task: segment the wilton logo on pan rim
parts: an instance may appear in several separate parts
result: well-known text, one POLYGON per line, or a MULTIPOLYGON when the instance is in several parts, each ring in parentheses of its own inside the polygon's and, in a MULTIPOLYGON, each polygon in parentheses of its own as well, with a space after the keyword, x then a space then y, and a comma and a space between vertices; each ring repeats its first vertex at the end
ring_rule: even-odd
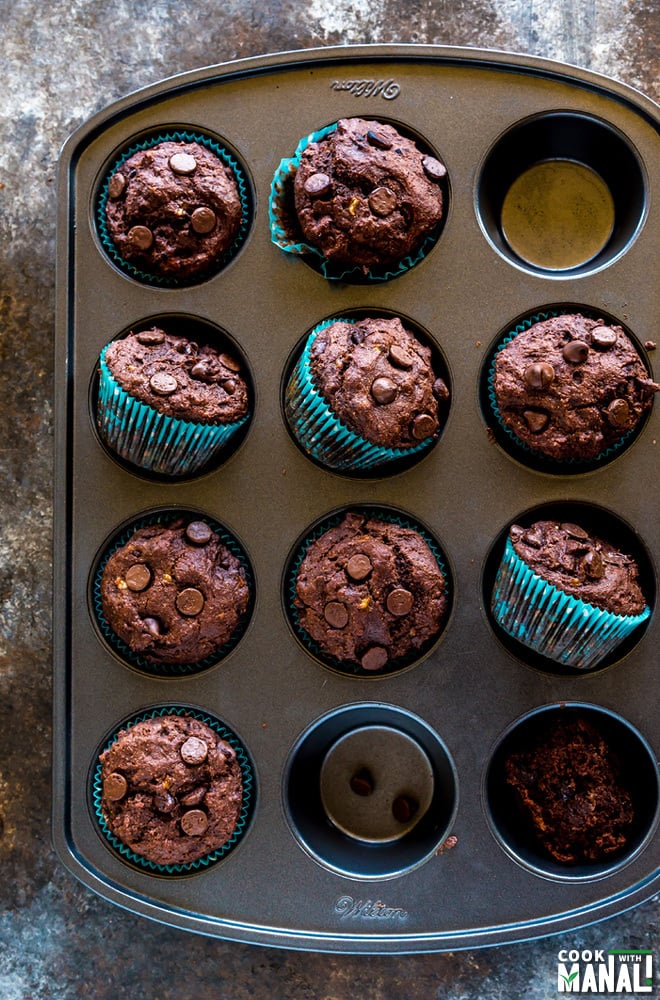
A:
POLYGON ((330 85, 332 89, 340 91, 347 91, 351 93, 356 97, 360 96, 365 97, 380 96, 387 100, 394 100, 399 94, 401 89, 400 85, 392 79, 386 80, 360 79, 362 80, 347 80, 341 81, 335 80, 330 85))
POLYGON ((406 921, 409 914, 403 908, 390 907, 380 900, 374 901, 370 899, 362 900, 357 900, 350 896, 346 895, 337 899, 334 906, 334 910, 342 919, 359 919, 368 920, 377 919, 406 921))

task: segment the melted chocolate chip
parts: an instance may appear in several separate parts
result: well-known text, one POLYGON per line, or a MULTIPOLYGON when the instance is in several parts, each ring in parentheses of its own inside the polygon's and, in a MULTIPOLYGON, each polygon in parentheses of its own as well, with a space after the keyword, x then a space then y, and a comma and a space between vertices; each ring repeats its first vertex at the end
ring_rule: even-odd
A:
POLYGON ((356 582, 360 582, 365 579, 372 572, 372 565, 368 556, 362 553, 357 553, 350 558, 346 566, 346 571, 349 577, 356 582))
POLYGON ((630 416, 630 408, 626 400, 618 398, 613 400, 608 406, 606 412, 606 416, 609 423, 615 427, 622 427, 626 425, 630 416))
POLYGON ((533 363, 527 367, 524 373, 524 379, 527 386, 532 389, 537 390, 542 390, 548 387, 554 379, 555 374, 554 369, 549 363, 533 363))
POLYGON ((596 326, 591 333, 591 341, 593 346, 601 350, 608 350, 615 346, 617 339, 617 335, 615 331, 606 326, 596 326))
POLYGON ((377 216, 385 217, 391 214, 397 206, 397 200, 396 196, 392 190, 383 186, 373 190, 369 196, 368 202, 371 209, 377 216))
POLYGON ((187 808, 198 806, 202 803, 208 790, 206 786, 200 785, 184 795, 183 794, 180 798, 181 805, 187 808))
POLYGON ((414 359, 412 355, 402 347, 396 344, 390 346, 388 353, 388 358, 393 365, 404 370, 408 370, 412 368, 414 363, 414 359))
POLYGON ((147 630, 150 635, 155 638, 161 634, 161 626, 159 621, 155 618, 151 617, 143 618, 143 623, 147 630))
POLYGON ((404 588, 396 588, 387 595, 386 604, 387 608, 390 613, 398 617, 406 616, 412 609, 414 601, 413 594, 404 588))
POLYGON ((200 614, 205 604, 205 600, 201 591, 193 587, 182 590, 177 596, 176 601, 176 606, 180 613, 187 617, 195 617, 200 614))
POLYGON ((235 373, 241 372, 241 363, 229 354, 224 353, 219 355, 219 359, 222 364, 231 371, 235 373))
POLYGON ((529 429, 533 433, 541 433, 548 425, 550 421, 550 416, 546 411, 532 410, 523 410, 523 417, 529 429))
POLYGON ((348 622, 349 618, 348 610, 342 602, 334 601, 329 601, 324 608, 324 616, 326 621, 331 627, 339 629, 344 628, 348 622))
POLYGON ((579 340, 572 340, 565 345, 562 351, 563 359, 572 364, 576 364, 583 363, 589 355, 589 345, 583 341, 579 340))
POLYGON ((449 390, 442 378, 436 378, 433 384, 432 391, 436 399, 440 402, 444 402, 449 399, 449 390))
POLYGON ((211 208, 204 206, 200 206, 194 210, 191 216, 191 226, 194 232, 200 235, 204 235, 210 233, 215 227, 217 220, 215 213, 211 208))
POLYGON ((149 569, 145 564, 138 563, 130 566, 125 575, 125 580, 129 589, 134 592, 140 592, 147 588, 151 581, 151 573, 149 569))
POLYGON ((206 758, 208 754, 208 747, 205 741, 198 737, 189 736, 180 747, 180 754, 183 761, 190 765, 197 765, 202 763, 206 758))
POLYGON ((392 148, 392 143, 388 137, 381 133, 376 132, 372 130, 369 130, 366 135, 368 143, 374 147, 379 149, 388 150, 392 148))
POLYGON ((154 794, 152 801, 155 809, 159 812, 164 814, 168 814, 172 812, 176 804, 175 798, 168 792, 154 794))
POLYGON ((181 827, 184 833, 189 836, 200 836, 205 832, 208 826, 208 818, 205 812, 199 809, 191 809, 184 813, 181 819, 181 827))
POLYGON ((389 657, 386 649, 379 646, 372 646, 363 654, 360 661, 363 669, 369 671, 377 671, 383 668, 387 662, 389 657))
POLYGON ((194 156, 184 152, 179 152, 172 155, 169 160, 169 167, 175 174, 185 176, 193 174, 196 168, 197 164, 194 156))
POLYGON ((570 537, 579 540, 584 541, 589 539, 589 535, 587 531, 580 526, 573 523, 564 522, 560 525, 561 529, 570 537))
POLYGON ((145 346, 155 346, 161 344, 165 341, 165 332, 156 328, 152 328, 148 330, 141 331, 136 335, 138 342, 145 346))
POLYGON ((132 246, 139 250, 147 250, 153 245, 153 233, 148 227, 141 225, 136 225, 130 229, 127 235, 127 239, 132 246))
POLYGON ((444 164, 436 158, 429 156, 425 156, 422 160, 422 165, 424 172, 429 179, 433 181, 438 181, 447 175, 447 170, 444 164))
POLYGON ((206 545, 210 540, 213 533, 211 528, 205 521, 197 520, 189 523, 185 530, 185 535, 188 541, 196 545, 206 545))
POLYGON ((108 186, 108 195, 110 199, 115 200, 119 199, 121 197, 125 190, 127 183, 126 177, 121 173, 117 171, 110 179, 108 186))
POLYGON ((431 436, 435 432, 436 426, 436 422, 430 414, 419 414, 413 419, 411 431, 414 439, 420 441, 431 436))
POLYGON ((149 384, 152 390, 158 395, 167 396, 173 394, 178 388, 178 384, 176 378, 171 374, 164 372, 157 372, 151 376, 149 384))
POLYGON ((393 381, 385 376, 382 376, 375 379, 371 386, 371 394, 378 405, 386 405, 394 401, 398 393, 398 387, 393 381))
POLYGON ((110 801, 120 801, 126 794, 128 790, 128 784, 126 779, 120 772, 112 772, 103 780, 103 793, 106 799, 110 801))
POLYGON ((307 178, 303 185, 306 193, 312 197, 321 198, 331 190, 331 179, 327 174, 320 172, 313 174, 307 178))
POLYGON ((584 570, 588 577, 595 580, 600 579, 604 573, 604 564, 601 555, 597 550, 593 549, 586 554, 583 561, 584 570))

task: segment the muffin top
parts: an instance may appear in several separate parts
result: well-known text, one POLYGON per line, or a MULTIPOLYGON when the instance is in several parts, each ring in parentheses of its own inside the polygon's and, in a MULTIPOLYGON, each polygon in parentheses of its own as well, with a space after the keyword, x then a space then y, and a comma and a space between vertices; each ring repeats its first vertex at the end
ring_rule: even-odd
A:
POLYGON ((314 384, 344 424, 371 443, 390 448, 403 448, 416 446, 426 439, 436 437, 440 427, 439 408, 446 409, 450 394, 443 380, 435 376, 431 363, 431 350, 405 329, 398 318, 367 318, 355 323, 339 321, 323 329, 316 335, 310 354, 310 366, 314 384))
POLYGON ((182 864, 193 862, 223 846, 234 833, 241 811, 243 794, 241 773, 234 748, 205 723, 190 716, 166 715, 145 720, 119 732, 115 741, 100 755, 102 787, 101 807, 104 817, 112 833, 137 854, 159 865, 182 864))
POLYGON ((599 732, 587 719, 576 717, 546 722, 530 746, 510 755, 505 762, 506 782, 514 789, 523 808, 528 815, 538 838, 551 857, 563 863, 598 861, 625 847, 635 815, 630 794, 620 781, 620 766, 599 732))
POLYGON ((646 602, 638 581, 639 569, 634 559, 618 550, 608 542, 593 535, 577 524, 548 521, 538 521, 527 528, 514 524, 510 529, 510 539, 516 554, 536 573, 558 589, 594 606, 618 615, 639 615, 646 609, 646 602))
POLYGON ((103 570, 100 588, 103 613, 108 624, 131 651, 156 664, 194 664, 215 654, 232 638, 249 604, 249 589, 244 568, 205 521, 176 519, 167 526, 157 524, 137 529, 126 542, 110 555, 103 570))
POLYGON ((348 512, 336 526, 330 528, 308 546, 297 575, 294 602, 301 626, 326 654, 340 661, 358 665, 368 672, 382 670, 389 661, 404 657, 421 647, 438 633, 448 608, 447 590, 443 575, 429 546, 415 530, 357 512, 348 512))
POLYGON ((248 412, 249 397, 247 384, 241 373, 241 364, 235 357, 208 344, 199 344, 187 337, 170 334, 155 326, 111 342, 105 350, 105 361, 113 377, 128 394, 168 416, 203 423, 226 424, 242 419, 248 412))
POLYGON ((233 171, 212 151, 197 142, 165 141, 135 153, 125 160, 109 179, 105 212, 108 232, 120 257, 145 272, 175 279, 186 279, 203 274, 229 249, 238 233, 242 216, 241 200, 233 171))
POLYGON ((515 336, 496 356, 493 386, 502 420, 519 439, 535 451, 554 459, 594 459, 633 429, 652 404, 653 395, 660 387, 650 377, 634 345, 619 325, 607 325, 603 319, 589 319, 580 314, 569 314, 540 321, 515 336))
POLYGON ((412 140, 402 136, 390 125, 358 118, 340 119, 335 130, 319 141, 310 143, 302 153, 294 181, 294 198, 296 214, 306 240, 329 260, 352 267, 361 266, 365 269, 382 264, 394 264, 420 248, 426 236, 433 232, 443 216, 443 196, 440 183, 446 174, 445 166, 433 157, 423 154, 412 140))

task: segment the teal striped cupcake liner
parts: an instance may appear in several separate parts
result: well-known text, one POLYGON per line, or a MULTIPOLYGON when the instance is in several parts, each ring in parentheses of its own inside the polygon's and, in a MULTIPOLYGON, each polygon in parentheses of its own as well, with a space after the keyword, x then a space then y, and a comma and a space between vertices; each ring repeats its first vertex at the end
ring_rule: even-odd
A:
POLYGON ((248 607, 239 622, 231 639, 209 656, 193 663, 176 664, 155 662, 132 650, 114 631, 104 615, 101 594, 101 580, 108 560, 116 551, 128 542, 136 531, 142 528, 159 524, 167 527, 172 521, 194 515, 188 511, 174 511, 168 510, 141 518, 124 529, 112 542, 101 558, 93 576, 91 590, 91 603, 95 619, 102 636, 111 648, 123 660, 140 671, 153 676, 179 678, 199 673, 220 662, 235 648, 245 632, 251 616, 254 599, 254 577, 246 554, 235 537, 214 520, 205 516, 196 517, 207 523, 225 546, 238 560, 245 574, 250 597, 248 607))
POLYGON ((302 239, 293 208, 292 182, 299 165, 302 154, 310 143, 319 142, 336 130, 337 122, 301 138, 292 157, 282 159, 272 179, 269 201, 269 217, 271 240, 280 249, 289 254, 312 258, 325 278, 329 280, 374 283, 389 281, 405 273, 424 259, 437 240, 437 234, 427 236, 416 253, 408 255, 396 264, 381 268, 373 266, 366 275, 361 267, 347 267, 327 260, 319 250, 302 239))
POLYGON ((93 770, 90 794, 93 813, 104 839, 123 860, 154 875, 165 876, 182 876, 201 872, 226 857, 242 839, 248 827, 255 808, 256 792, 256 780, 253 765, 247 751, 234 732, 218 719, 198 710, 176 706, 167 706, 136 715, 120 726, 100 749, 98 757, 115 742, 120 731, 130 728, 140 722, 169 715, 195 718, 212 728, 222 740, 230 744, 236 753, 241 772, 243 787, 242 803, 237 824, 232 836, 221 847, 193 862, 178 864, 160 865, 138 854, 116 837, 108 825, 102 810, 102 766, 98 758, 93 770))
POLYGON ((341 660, 326 653, 302 626, 295 602, 297 577, 302 563, 310 546, 329 530, 339 524, 347 513, 358 513, 415 531, 425 541, 432 553, 445 582, 448 610, 451 606, 452 596, 450 577, 441 551, 435 539, 423 528, 412 520, 400 514, 380 507, 367 507, 357 505, 340 511, 321 522, 303 541, 290 560, 285 582, 286 611, 295 635, 306 650, 316 659, 336 671, 357 677, 374 679, 398 673, 425 656, 428 651, 437 641, 444 627, 444 621, 437 634, 429 639, 423 646, 402 657, 388 661, 384 668, 376 673, 364 669, 359 662, 341 660))
POLYGON ((239 420, 224 424, 201 423, 177 418, 161 413, 152 406, 136 399, 123 389, 110 372, 105 359, 108 344, 100 354, 96 424, 102 440, 120 457, 143 470, 161 475, 180 477, 194 475, 219 460, 230 441, 249 419, 249 413, 239 420))
POLYGON ((184 287, 201 282, 225 267, 236 254, 246 239, 250 223, 252 207, 250 193, 245 174, 236 159, 223 147, 206 135, 184 130, 179 130, 156 135, 130 146, 112 165, 99 191, 96 210, 97 229, 103 249, 113 262, 125 273, 140 282, 164 288, 184 287), (218 156, 234 175, 242 208, 242 217, 238 232, 230 247, 205 271, 184 279, 178 279, 144 271, 125 259, 118 251, 109 232, 106 219, 106 208, 110 179, 133 154, 168 141, 190 143, 196 143, 204 146, 218 156))
MULTIPOLYGON (((497 423, 498 429, 502 432, 506 443, 522 461, 532 460, 545 471, 558 473, 565 472, 581 472, 588 471, 606 463, 616 456, 629 441, 635 430, 629 431, 594 458, 586 459, 575 457, 556 459, 532 448, 520 439, 504 420, 500 411, 494 387, 495 367, 498 355, 514 340, 517 335, 527 330, 536 323, 558 316, 573 314, 577 308, 569 310, 553 310, 541 311, 520 321, 513 329, 508 332, 495 348, 488 368, 487 383, 487 396, 490 410, 497 423)), ((580 309, 581 314, 588 314, 588 310, 580 309)))
POLYGON ((335 318, 321 322, 310 334, 300 357, 287 384, 285 396, 285 413, 293 435, 305 451, 322 464, 331 469, 339 471, 370 471, 380 466, 418 455, 428 450, 438 438, 432 437, 408 448, 387 448, 370 442, 350 429, 333 411, 331 405, 323 396, 314 383, 310 362, 313 345, 318 334, 324 329, 337 322, 355 323, 352 319, 335 318))
POLYGON ((590 670, 613 652, 625 638, 649 618, 651 610, 647 607, 640 615, 618 615, 592 605, 560 590, 546 581, 529 567, 516 553, 508 538, 496 578, 491 599, 491 609, 496 622, 506 633, 528 648, 561 665, 583 670, 590 670))

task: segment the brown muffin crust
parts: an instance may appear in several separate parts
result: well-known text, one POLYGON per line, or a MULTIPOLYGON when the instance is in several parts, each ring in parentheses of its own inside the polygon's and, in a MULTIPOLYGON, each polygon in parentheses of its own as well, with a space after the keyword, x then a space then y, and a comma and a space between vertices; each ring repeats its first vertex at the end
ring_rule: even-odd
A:
POLYGON ((586 719, 580 717, 547 723, 529 748, 513 754, 505 761, 506 780, 515 791, 522 808, 529 818, 538 839, 550 856, 563 863, 593 862, 601 860, 626 846, 634 814, 631 796, 620 781, 619 764, 597 729, 586 719))
POLYGON ((639 569, 634 559, 617 549, 607 541, 589 533, 579 525, 566 522, 539 521, 526 528, 514 524, 509 531, 514 551, 533 571, 558 589, 597 607, 618 615, 638 615, 644 611, 646 602, 638 581, 639 569))
POLYGON ((606 324, 603 319, 590 319, 578 313, 554 317, 533 324, 529 329, 518 334, 496 355, 493 386, 502 420, 520 440, 535 451, 554 459, 594 459, 632 430, 652 405, 653 396, 660 386, 651 379, 634 345, 620 326, 606 324))
POLYGON ((177 519, 167 526, 157 524, 137 529, 126 543, 111 554, 103 571, 100 588, 103 614, 109 626, 131 651, 156 664, 194 664, 216 654, 233 636, 249 605, 249 589, 244 568, 206 522, 177 519))
POLYGON ((240 814, 243 796, 241 771, 233 747, 206 724, 190 716, 167 715, 142 721, 120 732, 113 744, 100 755, 102 783, 102 813, 112 833, 139 856, 160 865, 191 863, 222 847, 233 836, 240 814))
POLYGON ((234 174, 214 152, 199 143, 164 141, 157 145, 137 152, 127 159, 110 178, 105 212, 108 232, 120 256, 145 272, 175 279, 185 279, 203 274, 229 249, 237 235, 242 217, 242 207, 234 174))
POLYGON ((155 326, 148 329, 129 333, 126 337, 109 343, 105 353, 105 361, 113 377, 129 395, 168 416, 200 423, 227 424, 241 419, 248 413, 249 397, 247 384, 241 372, 241 364, 235 356, 207 344, 200 344, 184 336, 173 335, 155 326))
POLYGON ((294 182, 295 208, 305 239, 330 261, 366 269, 383 264, 393 264, 419 249, 424 240, 439 224, 444 210, 440 181, 447 174, 444 165, 434 158, 423 154, 410 139, 402 136, 390 125, 358 118, 340 119, 336 130, 320 141, 312 143, 303 151, 294 182))
POLYGON ((349 512, 334 526, 309 545, 297 574, 295 602, 300 624, 325 654, 343 662, 360 665, 369 672, 383 669, 389 661, 401 658, 419 649, 439 632, 447 612, 448 602, 445 580, 427 543, 414 530, 357 512, 349 512))
POLYGON ((427 438, 436 437, 440 428, 439 403, 445 410, 449 399, 449 392, 443 380, 435 376, 431 363, 431 350, 405 329, 398 318, 366 318, 353 324, 340 321, 320 331, 316 336, 310 355, 310 365, 314 383, 340 420, 356 433, 372 443, 389 448, 414 447, 427 438))

